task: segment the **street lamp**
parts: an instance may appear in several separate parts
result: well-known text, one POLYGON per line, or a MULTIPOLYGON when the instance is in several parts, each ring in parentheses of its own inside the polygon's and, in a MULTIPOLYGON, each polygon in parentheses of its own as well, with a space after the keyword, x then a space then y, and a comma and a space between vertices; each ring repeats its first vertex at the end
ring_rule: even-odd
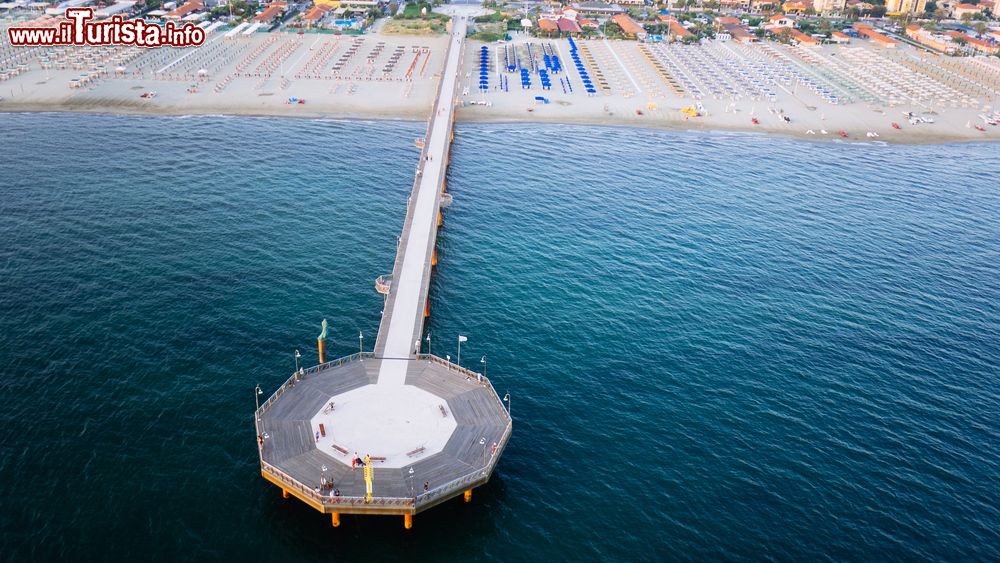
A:
POLYGON ((296 367, 294 372, 298 373, 300 368, 299 366, 299 362, 301 357, 301 355, 298 349, 296 349, 294 353, 295 363, 296 367))
POLYGON ((426 339, 428 346, 428 355, 432 355, 431 344, 431 334, 428 332, 426 339))
POLYGON ((359 331, 359 361, 361 358, 362 353, 363 355, 363 333, 359 331))
POLYGON ((505 395, 503 399, 507 404, 507 408, 509 417, 510 417, 510 397, 509 390, 505 395))
POLYGON ((480 362, 483 366, 483 376, 486 377, 487 375, 487 368, 486 355, 485 355, 481 358, 480 362))
POLYGON ((262 391, 258 383, 255 387, 255 401, 256 407, 255 412, 255 416, 258 423, 260 422, 259 413, 259 398, 262 394, 262 391))

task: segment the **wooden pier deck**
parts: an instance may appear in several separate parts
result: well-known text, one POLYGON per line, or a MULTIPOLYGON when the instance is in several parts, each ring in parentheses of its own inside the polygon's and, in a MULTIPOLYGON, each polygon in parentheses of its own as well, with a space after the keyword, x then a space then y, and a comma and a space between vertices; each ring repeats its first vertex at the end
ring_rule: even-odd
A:
POLYGON ((419 353, 432 267, 454 122, 454 105, 467 22, 461 15, 451 20, 449 46, 408 206, 374 352, 357 354, 296 373, 258 409, 256 418, 262 476, 281 488, 284 496, 295 496, 321 512, 331 514, 333 526, 338 526, 340 514, 403 514, 405 527, 412 526, 412 515, 463 493, 469 502, 472 489, 488 481, 513 430, 510 416, 488 378, 436 357, 419 353), (369 484, 362 469, 353 466, 354 458, 371 456, 372 478, 369 484))

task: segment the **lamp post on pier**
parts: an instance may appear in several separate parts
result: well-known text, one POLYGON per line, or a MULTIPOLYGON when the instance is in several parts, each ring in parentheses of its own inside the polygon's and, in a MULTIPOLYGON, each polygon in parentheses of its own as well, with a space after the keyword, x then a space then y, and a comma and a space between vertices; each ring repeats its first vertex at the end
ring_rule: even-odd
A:
POLYGON ((255 385, 255 402, 256 406, 255 413, 258 423, 260 419, 258 414, 259 408, 259 397, 263 394, 259 384, 255 385))
POLYGON ((363 333, 359 331, 359 360, 360 360, 363 353, 363 333))
POLYGON ((415 496, 412 482, 412 478, 414 473, 414 469, 411 465, 408 469, 407 479, 409 486, 410 491, 410 495, 415 501, 415 496))
POLYGON ((301 355, 298 349, 296 349, 294 353, 295 363, 295 370, 296 374, 298 374, 300 367, 300 361, 301 355))

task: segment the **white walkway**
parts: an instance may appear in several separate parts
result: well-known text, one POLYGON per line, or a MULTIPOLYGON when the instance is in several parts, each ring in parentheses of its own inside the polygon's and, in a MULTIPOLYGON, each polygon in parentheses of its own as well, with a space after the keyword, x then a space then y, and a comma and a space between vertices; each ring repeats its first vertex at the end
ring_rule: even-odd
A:
MULTIPOLYGON (((409 230, 403 237, 408 237, 400 270, 393 280, 394 300, 383 352, 383 358, 410 358, 414 350, 413 333, 421 311, 423 280, 433 249, 429 242, 437 229, 438 196, 446 170, 443 165, 450 145, 450 127, 457 85, 457 77, 467 25, 466 16, 456 16, 452 21, 451 43, 444 66, 429 134, 425 140, 425 155, 431 159, 423 167, 409 230)), ((378 385, 404 385, 409 361, 385 359, 379 372, 378 385)))

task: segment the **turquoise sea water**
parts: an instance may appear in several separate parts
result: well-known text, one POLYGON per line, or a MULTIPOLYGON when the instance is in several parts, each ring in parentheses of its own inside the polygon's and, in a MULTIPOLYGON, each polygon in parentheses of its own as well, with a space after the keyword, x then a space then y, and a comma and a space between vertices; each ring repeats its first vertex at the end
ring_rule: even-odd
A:
POLYGON ((416 161, 421 124, 226 118, 149 118, 45 114, 0 116, 0 362, 4 407, 0 412, 0 559, 202 560, 235 557, 276 560, 417 558, 441 560, 998 559, 1000 555, 1000 204, 997 145, 893 146, 805 142, 754 136, 525 125, 460 125, 448 185, 455 198, 440 238, 440 266, 431 288, 433 352, 455 356, 456 334, 466 334, 462 363, 475 368, 483 354, 498 391, 511 393, 515 432, 494 479, 467 506, 458 500, 419 515, 408 533, 399 518, 343 518, 341 529, 259 477, 252 422, 254 384, 270 393, 290 373, 296 347, 313 364, 319 320, 329 319, 333 355, 352 353, 360 330, 372 345, 382 304, 372 280, 390 269, 416 161))

